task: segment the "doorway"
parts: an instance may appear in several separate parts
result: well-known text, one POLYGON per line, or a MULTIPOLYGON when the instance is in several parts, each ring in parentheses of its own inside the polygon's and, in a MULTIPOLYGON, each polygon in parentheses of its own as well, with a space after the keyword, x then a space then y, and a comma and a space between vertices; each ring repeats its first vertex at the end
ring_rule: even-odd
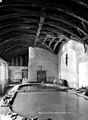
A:
POLYGON ((42 82, 46 83, 46 71, 44 70, 40 70, 42 71, 37 71, 37 82, 40 82, 38 83, 42 82))
POLYGON ((28 69, 23 69, 22 72, 22 79, 25 78, 29 79, 28 78, 28 69))

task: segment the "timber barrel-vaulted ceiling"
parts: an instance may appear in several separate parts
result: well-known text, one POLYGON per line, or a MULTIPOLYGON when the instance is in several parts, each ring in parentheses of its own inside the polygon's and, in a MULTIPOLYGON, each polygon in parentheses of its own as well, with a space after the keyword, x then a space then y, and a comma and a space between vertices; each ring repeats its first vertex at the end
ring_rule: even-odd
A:
POLYGON ((60 49, 60 47, 70 39, 74 39, 85 44, 88 44, 88 1, 86 0, 38 0, 2 0, 2 3, 0 3, 0 57, 5 58, 3 59, 8 60, 12 57, 14 57, 18 55, 26 54, 29 46, 38 47, 46 49, 51 51, 52 53, 57 54, 60 49))

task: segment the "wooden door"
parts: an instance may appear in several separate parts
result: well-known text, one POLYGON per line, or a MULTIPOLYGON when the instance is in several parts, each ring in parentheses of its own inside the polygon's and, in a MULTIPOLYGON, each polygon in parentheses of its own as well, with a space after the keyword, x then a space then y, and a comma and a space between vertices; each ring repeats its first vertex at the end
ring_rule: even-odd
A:
POLYGON ((37 82, 43 82, 41 81, 46 82, 46 71, 42 70, 43 71, 37 71, 37 82))

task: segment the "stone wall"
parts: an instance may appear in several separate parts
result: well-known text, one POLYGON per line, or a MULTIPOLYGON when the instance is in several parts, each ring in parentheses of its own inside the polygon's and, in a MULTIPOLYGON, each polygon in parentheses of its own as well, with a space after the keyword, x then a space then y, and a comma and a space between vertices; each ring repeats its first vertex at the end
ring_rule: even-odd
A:
POLYGON ((82 53, 84 54, 80 56, 79 63, 79 67, 78 65, 79 71, 79 87, 84 87, 88 86, 88 46, 86 46, 86 51, 82 53))
POLYGON ((29 67, 23 66, 9 66, 9 78, 11 81, 16 80, 22 79, 22 71, 23 69, 27 69, 29 67))
POLYGON ((69 40, 71 41, 69 41, 65 44, 64 45, 61 50, 59 54, 58 55, 58 65, 59 63, 58 70, 58 75, 59 79, 63 79, 67 80, 69 87, 71 87, 78 88, 79 86, 79 77, 80 79, 79 74, 79 66, 80 58, 83 56, 84 52, 84 46, 82 44, 75 41, 69 40), (67 66, 66 64, 66 53, 68 56, 67 60, 68 64, 67 66))
POLYGON ((4 61, 1 57, 0 59, 0 94, 3 94, 6 86, 7 86, 8 80, 8 65, 6 61, 4 61))
POLYGON ((39 48, 35 48, 29 47, 29 62, 28 69, 29 81, 37 81, 37 75, 38 67, 41 66, 42 66, 42 70, 45 70, 47 75, 47 81, 54 81, 52 80, 57 79, 58 66, 57 61, 57 55, 55 55, 49 51, 39 48))
MULTIPOLYGON (((67 42, 67 43, 63 45, 58 55, 55 55, 49 51, 48 51, 44 49, 35 47, 36 48, 30 47, 29 48, 29 55, 28 72, 28 77, 29 81, 37 81, 37 71, 39 70, 39 66, 42 66, 42 70, 45 70, 47 75, 47 81, 54 81, 52 80, 56 79, 58 83, 60 79, 64 79, 67 80, 69 87, 73 87, 76 88, 84 86, 88 86, 88 47, 87 45, 85 50, 84 47, 84 45, 76 41, 71 40, 67 42), (66 63, 66 53, 67 55, 67 66, 66 63)), ((10 79, 21 79, 22 77, 22 69, 26 69, 28 67, 14 66, 9 66, 10 79)))

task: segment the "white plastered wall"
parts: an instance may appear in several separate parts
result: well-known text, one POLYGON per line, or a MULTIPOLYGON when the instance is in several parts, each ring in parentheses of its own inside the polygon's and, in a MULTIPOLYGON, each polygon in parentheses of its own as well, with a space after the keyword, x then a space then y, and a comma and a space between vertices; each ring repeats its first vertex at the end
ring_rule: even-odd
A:
MULTIPOLYGON (((83 66, 81 65, 81 67, 80 68, 80 63, 82 64, 84 64, 82 63, 81 63, 80 58, 83 59, 84 59, 83 56, 84 52, 84 48, 83 44, 80 43, 72 40, 69 41, 65 44, 63 46, 58 55, 58 65, 59 63, 58 68, 58 75, 59 79, 64 79, 68 81, 69 88, 70 87, 76 88, 80 87, 80 80, 81 82, 84 76, 83 72, 80 70, 83 69, 85 69, 84 72, 86 69, 85 68, 81 68, 83 66), (68 65, 66 65, 66 54, 68 54, 68 65)), ((86 79, 88 75, 84 78, 86 79)))

